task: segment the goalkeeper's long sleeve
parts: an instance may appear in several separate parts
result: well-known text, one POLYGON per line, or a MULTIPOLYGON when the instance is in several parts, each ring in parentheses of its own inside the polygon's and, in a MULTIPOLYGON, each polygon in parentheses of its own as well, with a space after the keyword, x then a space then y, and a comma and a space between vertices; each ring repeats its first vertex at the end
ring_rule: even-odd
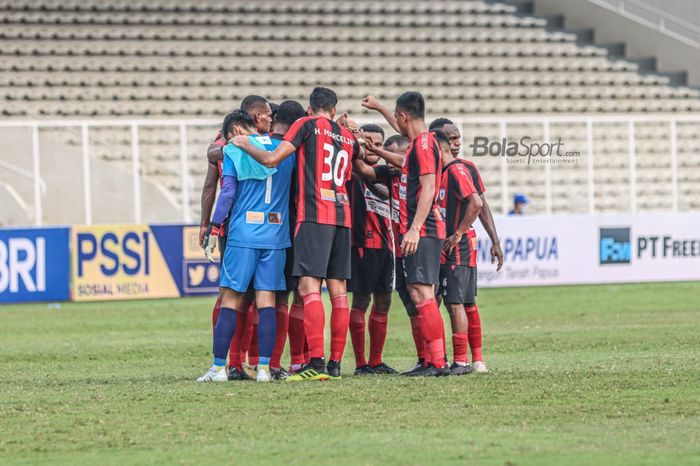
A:
POLYGON ((232 209, 234 202, 238 184, 237 178, 233 176, 224 176, 219 196, 211 223, 215 225, 219 226, 225 222, 232 209))

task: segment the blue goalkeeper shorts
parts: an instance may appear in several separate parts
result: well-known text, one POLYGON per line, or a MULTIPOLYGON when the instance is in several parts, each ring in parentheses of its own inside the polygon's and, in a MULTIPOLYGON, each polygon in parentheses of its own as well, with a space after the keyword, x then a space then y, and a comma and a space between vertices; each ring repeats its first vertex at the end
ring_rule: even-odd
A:
POLYGON ((286 287, 284 269, 285 269, 286 249, 258 249, 233 246, 229 245, 225 250, 220 279, 220 287, 227 288, 244 294, 248 289, 251 281, 254 277, 254 289, 261 291, 284 291, 286 287))

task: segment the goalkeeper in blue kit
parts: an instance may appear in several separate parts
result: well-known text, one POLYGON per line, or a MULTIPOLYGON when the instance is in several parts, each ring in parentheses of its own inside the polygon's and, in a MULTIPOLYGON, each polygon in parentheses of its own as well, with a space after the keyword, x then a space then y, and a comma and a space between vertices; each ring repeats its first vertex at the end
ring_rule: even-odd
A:
MULTIPOLYGON (((226 358, 236 325, 236 313, 252 280, 259 317, 258 336, 260 359, 257 369, 257 382, 271 381, 269 363, 275 343, 276 331, 275 291, 281 291, 286 289, 284 272, 287 248, 291 247, 289 220, 289 197, 292 174, 297 164, 294 154, 274 168, 264 167, 236 146, 229 144, 224 147, 223 183, 210 226, 205 239, 205 250, 209 258, 215 246, 219 227, 230 214, 227 236, 227 246, 222 262, 220 285, 222 293, 222 307, 214 330, 213 345, 214 361, 210 369, 197 382, 222 382, 227 380, 226 367, 226 358)), ((280 142, 256 133, 254 122, 246 112, 237 110, 226 116, 222 132, 228 141, 236 135, 247 135, 252 144, 264 150, 273 150, 280 142)))

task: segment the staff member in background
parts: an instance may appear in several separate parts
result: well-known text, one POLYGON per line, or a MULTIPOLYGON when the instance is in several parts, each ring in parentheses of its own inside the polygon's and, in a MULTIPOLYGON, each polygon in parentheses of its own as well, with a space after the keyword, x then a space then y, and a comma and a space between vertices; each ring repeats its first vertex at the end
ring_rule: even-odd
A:
POLYGON ((527 197, 523 194, 516 194, 514 197, 514 207, 508 214, 509 216, 520 215, 525 215, 525 207, 528 203, 527 197))

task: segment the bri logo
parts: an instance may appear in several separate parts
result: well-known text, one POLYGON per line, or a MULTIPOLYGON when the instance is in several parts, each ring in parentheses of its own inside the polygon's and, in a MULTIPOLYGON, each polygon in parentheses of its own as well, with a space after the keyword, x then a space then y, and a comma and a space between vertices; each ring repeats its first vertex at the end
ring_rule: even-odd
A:
POLYGON ((631 261, 631 252, 630 229, 628 226, 623 228, 600 228, 599 255, 600 265, 619 264, 629 264, 631 261))
POLYGON ((46 292, 46 251, 45 238, 38 237, 34 240, 27 238, 11 238, 6 242, 0 239, 0 293, 7 291, 11 293, 19 293, 23 287, 28 292, 46 292))

